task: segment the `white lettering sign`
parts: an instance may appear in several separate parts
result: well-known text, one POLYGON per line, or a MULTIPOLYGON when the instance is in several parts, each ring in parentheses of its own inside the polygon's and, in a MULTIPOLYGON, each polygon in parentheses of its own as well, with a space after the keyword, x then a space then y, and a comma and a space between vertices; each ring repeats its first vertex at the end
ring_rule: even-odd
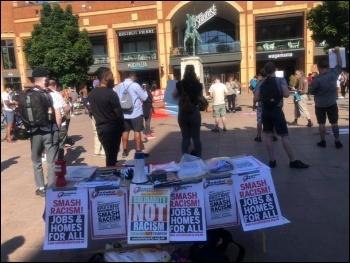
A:
POLYGON ((204 14, 202 12, 196 16, 195 27, 197 29, 203 24, 216 15, 217 15, 217 10, 215 4, 213 4, 213 6, 208 9, 204 14))
POLYGON ((155 29, 138 29, 140 30, 136 30, 122 31, 118 32, 118 36, 125 36, 142 35, 151 34, 155 34, 155 29))
POLYGON ((142 69, 147 67, 147 62, 130 62, 132 63, 128 63, 128 68, 133 69, 142 69))
POLYGON ((293 53, 282 53, 280 54, 274 54, 268 55, 268 58, 272 58, 276 59, 282 57, 280 58, 287 57, 293 57, 293 53))

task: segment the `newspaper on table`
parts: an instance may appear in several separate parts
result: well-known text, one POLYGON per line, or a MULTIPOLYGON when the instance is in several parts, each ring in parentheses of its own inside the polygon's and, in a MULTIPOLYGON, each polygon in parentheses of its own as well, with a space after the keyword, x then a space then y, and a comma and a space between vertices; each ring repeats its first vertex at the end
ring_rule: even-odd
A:
POLYGON ((127 188, 123 187, 119 188, 110 189, 94 188, 89 188, 90 213, 91 237, 93 239, 101 239, 116 238, 127 237, 127 188))
POLYGON ((79 165, 75 166, 67 166, 66 168, 66 172, 65 179, 68 181, 72 181, 77 182, 85 179, 89 179, 95 172, 97 168, 97 166, 82 165, 79 165))
POLYGON ((127 240, 128 244, 155 243, 169 243, 169 210, 170 188, 161 188, 153 189, 153 185, 144 185, 131 183, 130 186, 128 230, 128 238, 127 240))
POLYGON ((225 227, 229 227, 239 225, 239 217, 237 205, 233 186, 234 182, 231 174, 227 178, 212 179, 206 179, 203 183, 204 189, 204 193, 206 221, 206 225, 207 229, 212 229, 225 227))
POLYGON ((76 182, 74 186, 78 188, 84 188, 105 187, 110 186, 117 187, 119 186, 121 181, 121 177, 124 177, 122 176, 130 170, 127 169, 132 169, 134 168, 116 167, 109 167, 105 168, 99 168, 87 179, 85 179, 81 181, 76 182))
POLYGON ((88 244, 88 201, 86 189, 60 190, 46 189, 45 212, 45 231, 44 250, 70 249, 83 248, 87 248, 88 244))
POLYGON ((232 162, 234 166, 234 171, 232 172, 236 173, 241 172, 254 170, 263 168, 270 169, 270 168, 259 160, 252 156, 242 156, 244 157, 235 158, 231 159, 231 163, 232 162))
POLYGON ((170 241, 204 241, 207 239, 206 232, 205 207, 204 200, 203 186, 200 182, 195 184, 187 184, 171 187, 172 191, 170 201, 170 241))
POLYGON ((238 209, 242 225, 244 231, 248 231, 281 225, 290 222, 282 216, 279 204, 273 182, 270 171, 270 169, 264 168, 242 172, 236 171, 233 175, 235 195, 238 202, 238 209))

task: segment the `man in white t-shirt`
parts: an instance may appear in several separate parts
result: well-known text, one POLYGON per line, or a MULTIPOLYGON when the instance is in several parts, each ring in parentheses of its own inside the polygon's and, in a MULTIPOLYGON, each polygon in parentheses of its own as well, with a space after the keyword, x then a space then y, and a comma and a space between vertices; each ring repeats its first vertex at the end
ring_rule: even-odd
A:
POLYGON ((4 113, 6 120, 7 126, 5 139, 6 139, 8 143, 12 143, 15 142, 15 138, 11 139, 11 133, 14 125, 15 115, 14 111, 15 111, 17 105, 18 105, 17 101, 13 101, 11 96, 10 93, 11 93, 13 88, 12 84, 5 84, 5 89, 1 96, 4 107, 4 113))
POLYGON ((215 132, 219 132, 219 117, 221 118, 223 126, 223 131, 225 132, 227 131, 226 126, 226 117, 225 119, 226 112, 226 108, 225 97, 227 96, 228 92, 226 85, 220 82, 220 77, 216 76, 213 83, 209 89, 210 96, 213 98, 212 106, 213 108, 213 116, 215 120, 215 128, 210 131, 215 132))

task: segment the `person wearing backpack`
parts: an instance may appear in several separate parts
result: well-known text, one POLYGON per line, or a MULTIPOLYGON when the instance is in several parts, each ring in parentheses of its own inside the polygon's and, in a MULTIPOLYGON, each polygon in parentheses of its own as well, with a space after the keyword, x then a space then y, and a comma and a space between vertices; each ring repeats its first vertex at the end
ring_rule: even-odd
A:
POLYGON ((198 157, 202 158, 202 145, 200 137, 201 117, 198 105, 198 97, 202 94, 203 90, 201 83, 198 80, 196 75, 194 65, 186 65, 184 74, 182 80, 176 83, 176 87, 173 92, 172 95, 174 99, 179 98, 179 106, 178 123, 181 131, 182 139, 181 148, 182 154, 189 154, 189 149, 191 142, 191 137, 193 142, 194 148, 192 154, 198 157))
POLYGON ((257 86, 254 94, 253 105, 254 110, 258 101, 261 101, 262 105, 262 115, 263 131, 266 135, 266 147, 269 157, 269 168, 276 168, 276 161, 274 155, 272 142, 273 140, 273 129, 275 128, 277 135, 281 136, 283 146, 290 160, 289 168, 308 168, 308 165, 295 158, 289 139, 287 123, 282 109, 283 105, 283 97, 288 99, 289 93, 288 84, 284 78, 277 78, 275 75, 276 68, 274 62, 267 62, 264 66, 264 70, 267 76, 267 78, 261 82, 261 84, 257 86))
POLYGON ((61 105, 58 94, 48 91, 49 79, 49 74, 46 69, 39 67, 33 70, 32 75, 34 79, 34 87, 20 94, 19 101, 19 107, 22 120, 29 133, 31 134, 30 138, 31 144, 31 159, 33 164, 35 184, 36 186, 35 194, 45 198, 45 183, 42 164, 42 153, 45 148, 47 167, 47 186, 53 185, 55 181, 55 160, 57 160, 59 151, 59 131, 61 127, 62 117, 60 109, 61 105), (28 103, 29 99, 33 103, 28 103))
MULTIPOLYGON (((131 95, 132 105, 132 109, 126 110, 125 109, 123 113, 124 117, 124 122, 125 130, 122 136, 122 145, 123 149, 122 156, 124 158, 128 156, 128 146, 129 134, 131 130, 134 132, 134 139, 136 147, 136 152, 142 152, 142 146, 141 133, 144 129, 144 121, 142 104, 148 97, 146 90, 143 90, 141 86, 136 82, 137 78, 136 72, 130 72, 125 80, 117 86, 115 90, 119 98, 122 102, 123 94, 126 90, 131 95)), ((145 158, 150 155, 147 153, 143 153, 145 158)))

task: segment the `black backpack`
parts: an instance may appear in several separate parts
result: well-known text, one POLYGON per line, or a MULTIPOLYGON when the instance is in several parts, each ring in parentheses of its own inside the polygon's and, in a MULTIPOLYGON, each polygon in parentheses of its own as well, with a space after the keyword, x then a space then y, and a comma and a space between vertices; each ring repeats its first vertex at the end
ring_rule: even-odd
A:
POLYGON ((189 256, 190 259, 195 262, 240 262, 244 259, 245 253, 245 248, 241 245, 233 240, 232 236, 230 232, 222 228, 207 230, 207 242, 196 242, 190 247, 189 256), (234 249, 234 251, 228 251, 229 244, 234 245, 229 247, 231 250, 234 249), (238 251, 236 255, 232 255, 232 253, 238 251), (230 259, 227 252, 229 253, 231 258, 230 259))
POLYGON ((262 83, 260 87, 260 99, 262 103, 264 109, 268 110, 272 110, 276 108, 279 104, 283 97, 281 93, 281 90, 277 83, 276 77, 267 77, 262 83))
POLYGON ((24 125, 27 129, 43 127, 47 127, 50 124, 52 129, 52 127, 55 122, 55 114, 52 98, 49 94, 51 91, 42 88, 38 86, 34 86, 36 87, 27 90, 19 95, 19 111, 24 125), (50 116, 49 111, 52 111, 50 116))
POLYGON ((181 113, 185 113, 189 114, 193 112, 195 108, 195 105, 193 104, 190 96, 189 93, 186 92, 183 87, 182 80, 181 83, 182 92, 179 99, 179 110, 181 113))

